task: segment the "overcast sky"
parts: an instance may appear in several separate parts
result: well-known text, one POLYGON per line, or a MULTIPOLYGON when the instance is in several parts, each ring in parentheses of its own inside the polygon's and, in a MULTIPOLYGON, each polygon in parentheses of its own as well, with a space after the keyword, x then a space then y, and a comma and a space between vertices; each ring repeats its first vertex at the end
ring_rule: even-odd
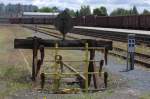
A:
POLYGON ((130 9, 133 5, 137 6, 137 7, 140 12, 144 10, 142 9, 146 9, 150 10, 150 0, 0 0, 0 2, 4 3, 5 4, 11 3, 13 4, 17 3, 26 4, 31 4, 36 5, 40 7, 46 6, 53 7, 51 6, 56 6, 63 9, 66 8, 74 9, 75 10, 79 9, 81 5, 90 5, 91 9, 95 8, 96 7, 103 6, 107 7, 109 13, 110 12, 113 10, 113 9, 121 7, 123 8, 130 9))

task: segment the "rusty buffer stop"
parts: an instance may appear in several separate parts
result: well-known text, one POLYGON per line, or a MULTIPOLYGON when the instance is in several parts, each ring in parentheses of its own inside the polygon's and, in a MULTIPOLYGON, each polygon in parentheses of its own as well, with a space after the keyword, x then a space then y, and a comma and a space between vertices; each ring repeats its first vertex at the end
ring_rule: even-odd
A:
MULTIPOLYGON (((105 53, 112 49, 112 42, 110 41, 105 41, 99 40, 99 41, 87 39, 81 40, 63 40, 65 41, 59 40, 41 39, 42 38, 32 37, 34 38, 20 39, 15 39, 14 46, 14 48, 19 49, 29 49, 33 50, 33 58, 32 73, 32 77, 33 81, 36 81, 37 76, 44 61, 44 55, 45 57, 44 49, 47 48, 54 50, 56 50, 55 61, 56 65, 55 66, 55 72, 49 74, 57 76, 54 79, 55 84, 58 84, 56 90, 58 90, 59 89, 58 82, 62 75, 76 75, 76 76, 81 88, 86 90, 87 91, 91 81, 91 78, 93 78, 95 89, 97 89, 99 88, 98 79, 99 81, 99 76, 101 73, 102 72, 100 68, 102 68, 101 65, 104 63, 101 61, 99 61, 100 66, 99 69, 97 72, 94 59, 95 55, 95 51, 98 50, 104 50, 105 52, 105 53), (64 64, 66 63, 62 61, 62 57, 59 55, 57 55, 57 51, 59 50, 80 50, 85 51, 85 64, 83 72, 79 72, 75 70, 72 66, 67 66, 64 64), (59 67, 63 67, 64 66, 66 67, 74 73, 71 74, 67 73, 63 73, 63 70, 59 67), (40 52, 40 57, 38 57, 38 49, 40 52), (57 70, 60 69, 62 70, 57 70), (59 72, 60 71, 62 72, 59 72)), ((41 73, 41 83, 43 82, 44 83, 44 79, 45 73, 41 73)), ((104 56, 106 60, 104 61, 106 61, 107 54, 104 55, 104 56)), ((44 84, 41 84, 41 86, 43 89, 44 84)), ((104 73, 105 75, 107 74, 105 73, 104 73)), ((106 83, 106 80, 105 81, 106 83)))
MULTIPOLYGON (((81 90, 85 92, 87 92, 90 90, 100 90, 100 85, 99 81, 103 78, 104 85, 107 87, 107 83, 108 73, 102 71, 102 69, 105 59, 105 64, 107 64, 107 54, 109 50, 112 50, 112 41, 98 40, 87 39, 69 40, 65 40, 65 36, 72 28, 73 27, 70 19, 71 19, 67 12, 68 11, 63 11, 56 19, 55 26, 62 34, 64 39, 60 40, 44 39, 36 37, 32 37, 24 39, 15 39, 14 42, 14 48, 17 49, 30 49, 33 51, 32 70, 32 78, 33 82, 37 82, 37 80, 40 80, 41 85, 41 89, 45 88, 46 79, 47 75, 53 75, 52 81, 53 85, 54 85, 53 90, 54 93, 58 93, 63 91, 65 93, 66 90, 60 88, 61 82, 60 82, 63 77, 71 76, 75 77, 76 82, 72 82, 78 84, 80 88, 73 89, 69 88, 68 90, 81 90), (63 61, 63 56, 59 55, 57 52, 61 50, 79 50, 84 52, 85 58, 79 62, 81 62, 85 64, 81 67, 83 67, 83 70, 77 71, 73 66, 69 65, 68 66, 64 60, 63 61), (44 62, 44 58, 46 54, 44 49, 55 50, 54 55, 55 53, 54 62, 54 71, 45 72, 41 72, 41 68, 42 68, 44 62), (96 61, 95 60, 95 54, 97 50, 102 50, 104 53, 104 60, 96 61), (94 88, 95 89, 90 89, 90 85, 93 80, 94 88), (72 73, 68 72, 68 73, 63 70, 66 68, 72 73), (96 66, 96 62, 98 62, 100 66, 96 66), (40 55, 37 54, 39 53, 40 55), (102 76, 103 73, 103 77, 102 76)), ((71 60, 66 60, 69 61, 73 61, 71 60)))

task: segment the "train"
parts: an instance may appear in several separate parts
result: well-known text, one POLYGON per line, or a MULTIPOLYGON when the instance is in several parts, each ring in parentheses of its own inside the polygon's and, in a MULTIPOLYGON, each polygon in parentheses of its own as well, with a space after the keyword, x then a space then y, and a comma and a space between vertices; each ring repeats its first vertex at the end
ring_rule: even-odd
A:
MULTIPOLYGON (((150 30, 150 15, 140 15, 124 16, 98 16, 90 15, 88 16, 84 16, 76 17, 72 18, 73 24, 73 25, 77 26, 81 26, 96 27, 114 28, 133 29, 146 30, 150 30)), ((14 24, 14 23, 31 24, 31 23, 34 24, 51 24, 53 25, 55 21, 55 19, 49 18, 10 18, 10 23, 14 24)))
POLYGON ((56 18, 59 13, 50 13, 36 12, 23 12, 22 16, 16 17, 11 18, 9 19, 10 23, 15 24, 20 24, 18 23, 25 24, 53 24, 54 23, 54 19, 56 18))
POLYGON ((73 18, 74 25, 78 26, 82 26, 97 27, 115 28, 131 29, 133 29, 150 30, 150 15, 140 15, 124 16, 96 16, 90 15, 92 16, 85 16, 73 18))
POLYGON ((9 21, 11 24, 54 24, 54 19, 50 18, 10 18, 9 21))

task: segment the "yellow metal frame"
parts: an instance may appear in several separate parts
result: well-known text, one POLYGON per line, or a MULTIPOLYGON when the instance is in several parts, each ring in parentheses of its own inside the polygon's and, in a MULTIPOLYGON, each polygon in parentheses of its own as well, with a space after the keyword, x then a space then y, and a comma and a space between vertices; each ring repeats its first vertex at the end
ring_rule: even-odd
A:
POLYGON ((85 48, 85 70, 84 68, 85 72, 84 70, 86 80, 85 81, 85 89, 87 93, 88 91, 88 70, 89 58, 89 54, 88 47, 88 43, 86 43, 85 46, 86 50, 85 48))
MULTIPOLYGON (((59 63, 58 65, 57 61, 55 57, 54 71, 56 73, 53 73, 54 77, 54 89, 53 89, 56 93, 59 89, 60 83, 60 78, 59 67, 59 63)), ((59 55, 58 54, 58 43, 56 43, 55 46, 55 56, 59 55)))
MULTIPOLYGON (((78 49, 85 50, 85 59, 82 61, 65 61, 68 62, 84 62, 85 64, 84 70, 83 72, 79 72, 78 74, 83 74, 85 78, 85 89, 81 89, 84 90, 86 91, 84 92, 88 93, 89 88, 88 87, 88 82, 89 84, 88 79, 88 74, 95 74, 99 74, 101 72, 91 72, 89 73, 88 70, 88 66, 90 61, 96 62, 100 62, 99 61, 89 60, 89 49, 102 50, 106 49, 103 47, 89 47, 88 43, 85 43, 85 48, 83 47, 78 47, 80 48, 75 47, 69 48, 71 47, 63 48, 61 46, 61 49, 58 45, 58 43, 56 43, 55 46, 56 47, 51 49, 55 50, 55 56, 59 55, 58 54, 58 51, 61 50, 67 50, 72 49, 76 50, 78 49)), ((52 89, 56 92, 59 91, 60 81, 61 78, 65 75, 70 75, 68 76, 72 75, 76 75, 77 73, 60 73, 59 69, 60 63, 59 65, 56 59, 53 61, 51 62, 55 62, 54 65, 54 73, 44 73, 47 75, 54 75, 54 89, 52 89)), ((102 71, 101 73, 103 73, 102 71)), ((48 60, 47 61, 48 63, 48 60)))

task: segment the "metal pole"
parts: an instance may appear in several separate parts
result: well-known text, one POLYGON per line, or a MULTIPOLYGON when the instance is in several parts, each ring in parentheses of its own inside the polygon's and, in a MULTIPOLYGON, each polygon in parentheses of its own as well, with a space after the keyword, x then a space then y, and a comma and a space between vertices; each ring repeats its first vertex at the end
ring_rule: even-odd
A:
POLYGON ((129 52, 127 50, 127 56, 126 61, 127 59, 127 64, 126 71, 130 70, 129 69, 129 52))
POLYGON ((130 55, 131 61, 130 65, 131 63, 130 67, 130 70, 134 70, 134 52, 131 52, 130 55))
POLYGON ((135 46, 135 35, 133 34, 129 34, 128 37, 128 55, 129 53, 128 57, 130 57, 129 60, 130 64, 130 68, 127 64, 128 70, 133 70, 134 68, 134 60, 135 46))

